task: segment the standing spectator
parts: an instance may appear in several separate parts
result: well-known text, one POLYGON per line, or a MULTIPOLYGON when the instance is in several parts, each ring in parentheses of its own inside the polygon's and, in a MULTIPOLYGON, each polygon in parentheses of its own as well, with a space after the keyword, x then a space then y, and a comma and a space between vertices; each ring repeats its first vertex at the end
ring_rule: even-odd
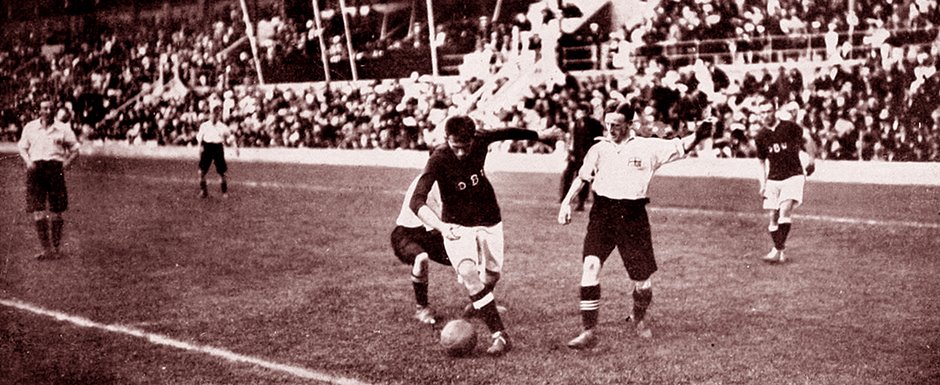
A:
MULTIPOLYGON (((592 106, 588 103, 580 103, 577 108, 575 115, 576 119, 568 135, 567 146, 568 152, 567 161, 567 165, 562 175, 560 194, 560 200, 564 198, 564 194, 567 192, 583 163, 584 157, 590 148, 595 142, 595 138, 599 137, 603 135, 603 125, 596 119, 592 117, 592 106)), ((585 202, 587 200, 590 188, 581 191, 578 196, 576 211, 583 211, 585 202)))
MULTIPOLYGON (((232 137, 232 133, 228 126, 221 121, 223 106, 219 103, 211 107, 211 116, 209 120, 201 124, 196 135, 200 155, 199 166, 200 188, 200 197, 204 198, 208 197, 208 193, 206 175, 210 166, 214 163, 217 172, 221 177, 220 187, 223 198, 228 198, 227 180, 226 175, 227 169, 227 165, 224 154, 224 145, 228 143, 232 137)), ((236 150, 236 155, 238 150, 237 143, 233 142, 236 150)))
POLYGON ((791 211, 800 205, 803 199, 803 189, 806 176, 811 175, 815 169, 816 146, 808 131, 795 123, 798 106, 796 103, 789 103, 778 113, 776 125, 772 120, 770 125, 758 132, 756 139, 759 160, 761 165, 760 184, 760 193, 763 200, 763 208, 769 211, 769 230, 773 243, 773 249, 762 260, 769 263, 781 263, 785 261, 784 251, 786 242, 792 223, 791 211), (805 173, 800 159, 800 150, 805 147, 809 155, 805 173))
POLYGON ((583 331, 567 344, 569 348, 581 350, 594 347, 597 343, 597 337, 594 330, 598 322, 601 293, 599 278, 601 268, 616 246, 630 279, 634 281, 632 321, 637 334, 642 338, 651 338, 652 334, 645 317, 652 300, 652 275, 657 269, 653 251, 650 226, 645 206, 649 202, 647 191, 652 176, 661 165, 681 158, 699 142, 711 135, 711 123, 701 123, 694 134, 683 138, 667 139, 640 137, 632 121, 635 113, 632 106, 625 102, 608 111, 604 118, 608 137, 591 148, 586 156, 578 178, 573 183, 559 209, 558 222, 564 225, 569 223, 571 218, 571 201, 587 182, 593 181, 595 199, 590 212, 587 233, 584 240, 580 292, 580 308, 583 331))
POLYGON ((39 106, 39 118, 27 123, 23 129, 18 145, 20 155, 25 163, 27 171, 26 187, 27 211, 32 213, 40 243, 43 250, 36 258, 40 260, 53 259, 61 256, 60 250, 64 221, 62 214, 68 209, 68 197, 64 172, 79 154, 79 145, 76 137, 66 123, 54 121, 53 116, 54 106, 52 101, 42 101, 39 106), (46 215, 47 203, 50 215, 46 215))

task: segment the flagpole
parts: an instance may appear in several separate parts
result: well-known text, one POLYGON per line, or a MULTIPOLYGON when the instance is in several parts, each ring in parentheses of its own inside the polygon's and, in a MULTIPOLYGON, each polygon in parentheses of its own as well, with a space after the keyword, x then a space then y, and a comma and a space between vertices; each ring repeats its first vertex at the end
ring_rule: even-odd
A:
POLYGON ((259 84, 263 85, 265 84, 261 68, 261 64, 258 55, 258 51, 255 33, 248 11, 246 0, 240 0, 240 4, 243 12, 243 18, 246 28, 246 34, 248 38, 253 56, 259 84))
POLYGON ((340 0, 341 15, 343 20, 345 33, 346 37, 347 49, 353 82, 358 80, 358 75, 356 66, 355 55, 352 42, 352 38, 349 25, 348 17, 346 14, 346 0, 340 0))
POLYGON ((319 5, 319 0, 312 0, 315 19, 315 27, 317 30, 318 39, 319 43, 325 82, 328 84, 331 80, 329 68, 329 63, 327 49, 324 36, 325 30, 322 26, 322 22, 321 13, 319 5))
POLYGON ((436 29, 434 21, 433 8, 432 0, 426 0, 429 34, 429 38, 431 51, 432 71, 434 81, 437 82, 439 75, 438 61, 436 39, 436 29))

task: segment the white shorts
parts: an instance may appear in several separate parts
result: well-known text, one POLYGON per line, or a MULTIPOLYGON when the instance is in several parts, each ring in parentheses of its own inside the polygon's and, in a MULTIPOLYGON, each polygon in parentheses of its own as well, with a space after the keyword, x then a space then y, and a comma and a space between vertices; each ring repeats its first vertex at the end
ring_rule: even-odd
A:
POLYGON ((799 206, 803 199, 805 179, 805 175, 796 175, 781 181, 772 180, 768 180, 765 187, 763 203, 763 208, 769 210, 776 210, 780 208, 781 203, 790 200, 796 201, 793 207, 799 206))
POLYGON ((454 233, 461 238, 454 240, 444 239, 444 245, 452 265, 456 270, 463 261, 470 260, 481 269, 485 269, 494 272, 501 272, 504 260, 504 237, 503 226, 501 222, 492 226, 482 226, 468 227, 458 226, 453 229, 454 233))

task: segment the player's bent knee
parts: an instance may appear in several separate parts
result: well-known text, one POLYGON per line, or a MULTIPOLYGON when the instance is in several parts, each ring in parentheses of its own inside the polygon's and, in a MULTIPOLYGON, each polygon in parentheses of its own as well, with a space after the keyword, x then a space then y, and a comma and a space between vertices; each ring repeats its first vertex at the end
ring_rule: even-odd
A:
POLYGON ((582 269, 582 273, 581 286, 591 286, 599 284, 599 275, 601 267, 601 263, 599 258, 595 256, 588 256, 584 258, 582 269))

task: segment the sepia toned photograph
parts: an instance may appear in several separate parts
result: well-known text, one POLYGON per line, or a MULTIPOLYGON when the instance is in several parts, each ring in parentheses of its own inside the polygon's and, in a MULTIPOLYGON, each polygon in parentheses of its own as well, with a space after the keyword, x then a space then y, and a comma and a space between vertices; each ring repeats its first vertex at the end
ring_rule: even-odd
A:
POLYGON ((818 384, 827 385, 940 384, 940 7, 929 0, 0 0, 0 385, 273 384, 360 385, 818 384))

